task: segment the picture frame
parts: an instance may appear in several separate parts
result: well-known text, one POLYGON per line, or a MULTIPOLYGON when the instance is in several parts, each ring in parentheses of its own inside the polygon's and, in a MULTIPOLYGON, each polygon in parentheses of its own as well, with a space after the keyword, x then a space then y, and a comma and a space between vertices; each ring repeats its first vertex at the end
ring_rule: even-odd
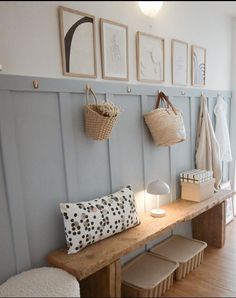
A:
POLYGON ((164 38, 157 36, 141 32, 137 32, 136 37, 136 41, 137 63, 137 77, 138 81, 144 82, 159 83, 163 83, 165 80, 165 42, 164 38))
POLYGON ((90 78, 96 78, 97 76, 96 48, 95 27, 95 16, 76 10, 62 6, 60 5, 58 9, 59 13, 60 41, 61 47, 62 65, 63 75, 68 76, 90 78))
POLYGON ((171 63, 172 79, 172 83, 173 85, 177 85, 186 86, 188 83, 188 43, 180 40, 175 39, 171 39, 171 63))
POLYGON ((102 71, 102 78, 104 79, 115 80, 128 81, 129 77, 129 69, 128 64, 129 66, 128 47, 128 26, 112 21, 105 19, 100 19, 100 31, 101 49, 102 71))
MULTIPOLYGON (((225 224, 227 224, 234 220, 234 206, 233 197, 229 197, 225 202, 225 224)), ((231 182, 229 181, 225 181, 227 182, 222 183, 220 187, 222 189, 226 189, 231 190, 231 182)))
POLYGON ((192 86, 201 87, 205 87, 206 83, 206 49, 202 47, 194 45, 192 45, 191 48, 191 59, 192 79, 192 86))

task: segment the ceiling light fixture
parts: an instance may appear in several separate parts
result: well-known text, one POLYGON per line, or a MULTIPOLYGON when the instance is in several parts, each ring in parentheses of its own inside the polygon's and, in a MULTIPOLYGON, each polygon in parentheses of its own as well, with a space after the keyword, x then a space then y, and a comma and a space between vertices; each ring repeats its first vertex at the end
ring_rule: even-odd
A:
POLYGON ((163 1, 138 1, 139 6, 144 15, 146 15, 152 17, 156 15, 161 8, 163 4, 163 1))

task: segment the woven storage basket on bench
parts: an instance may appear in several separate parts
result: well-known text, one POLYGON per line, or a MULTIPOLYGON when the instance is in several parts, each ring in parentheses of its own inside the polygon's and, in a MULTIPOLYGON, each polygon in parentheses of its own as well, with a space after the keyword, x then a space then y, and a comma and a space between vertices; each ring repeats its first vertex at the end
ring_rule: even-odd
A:
POLYGON ((107 140, 118 117, 119 112, 115 116, 109 117, 111 116, 105 116, 100 113, 99 112, 99 107, 96 95, 95 94, 92 89, 88 86, 87 85, 86 93, 86 97, 87 103, 85 106, 85 131, 88 136, 95 140, 107 140), (90 104, 88 99, 89 97, 89 92, 91 92, 95 101, 95 104, 90 104))

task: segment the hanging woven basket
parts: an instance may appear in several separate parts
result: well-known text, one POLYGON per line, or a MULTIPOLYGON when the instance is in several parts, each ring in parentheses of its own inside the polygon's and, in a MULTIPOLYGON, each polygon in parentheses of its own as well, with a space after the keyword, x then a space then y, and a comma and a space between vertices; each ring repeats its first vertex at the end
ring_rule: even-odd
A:
POLYGON ((186 133, 182 113, 180 110, 173 106, 168 97, 162 92, 158 93, 156 108, 152 111, 143 116, 152 136, 155 145, 162 146, 169 146, 186 140, 186 133), (165 104, 165 108, 161 108, 159 107, 161 100, 165 104))
POLYGON ((99 104, 96 95, 90 87, 87 87, 86 97, 87 103, 85 106, 85 129, 86 135, 95 140, 106 140, 108 139, 113 127, 117 120, 119 113, 119 109, 111 103, 107 103, 99 104), (95 104, 89 104, 89 95, 90 91, 95 101, 95 104))

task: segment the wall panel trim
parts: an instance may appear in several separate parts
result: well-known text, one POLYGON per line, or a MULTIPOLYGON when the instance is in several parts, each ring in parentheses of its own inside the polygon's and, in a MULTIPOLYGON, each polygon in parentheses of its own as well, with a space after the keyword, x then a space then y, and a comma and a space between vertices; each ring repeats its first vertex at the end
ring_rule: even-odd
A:
POLYGON ((59 93, 59 107, 60 119, 61 133, 63 153, 63 158, 65 173, 65 181, 67 197, 67 201, 74 201, 77 199, 79 188, 78 190, 78 185, 77 181, 78 181, 76 165, 76 155, 74 143, 73 129, 72 120, 72 108, 70 98, 71 100, 71 95, 68 93, 59 93))
MULTIPOLYGON (((191 97, 200 97, 203 89, 195 88, 189 88, 169 87, 161 85, 149 85, 143 84, 113 83, 104 81, 88 80, 71 79, 63 78, 53 78, 35 77, 14 75, 0 74, 0 90, 23 91, 48 92, 55 92, 84 93, 86 85, 88 82, 95 92, 104 94, 109 93, 116 95, 116 94, 141 95, 156 95, 158 89, 166 92, 170 96, 191 97), (33 85, 33 80, 37 80, 39 83, 39 88, 34 90, 33 85), (128 88, 130 88, 132 92, 128 92, 128 88)), ((204 89, 205 96, 210 97, 215 97, 219 94, 226 98, 231 96, 231 91, 227 91, 213 90, 204 89)))
POLYGON ((20 177, 21 176, 16 139, 15 122, 13 105, 11 95, 9 91, 0 92, 0 105, 1 103, 0 116, 1 142, 2 148, 3 166, 4 176, 6 180, 6 192, 8 200, 12 229, 17 272, 18 272, 31 267, 31 259, 27 225, 23 198, 24 196, 20 177))
MULTIPOLYGON (((107 142, 108 152, 108 157, 109 169, 110 189, 111 194, 112 192, 114 188, 114 187, 112 179, 112 166, 111 149, 111 142, 110 138, 105 142, 107 142)), ((105 96, 105 101, 108 102, 109 102, 109 99, 110 101, 112 95, 110 93, 106 93, 105 96)))
MULTIPOLYGON (((145 141, 144 120, 142 123, 142 145, 143 163, 143 186, 145 190, 147 187, 147 170, 148 170, 146 166, 146 161, 145 156, 146 158, 146 151, 145 141)), ((143 95, 140 98, 141 112, 143 116, 144 114, 144 103, 147 99, 147 96, 143 95)), ((147 202, 146 192, 144 192, 144 211, 147 212, 147 211, 146 200, 147 202)))

